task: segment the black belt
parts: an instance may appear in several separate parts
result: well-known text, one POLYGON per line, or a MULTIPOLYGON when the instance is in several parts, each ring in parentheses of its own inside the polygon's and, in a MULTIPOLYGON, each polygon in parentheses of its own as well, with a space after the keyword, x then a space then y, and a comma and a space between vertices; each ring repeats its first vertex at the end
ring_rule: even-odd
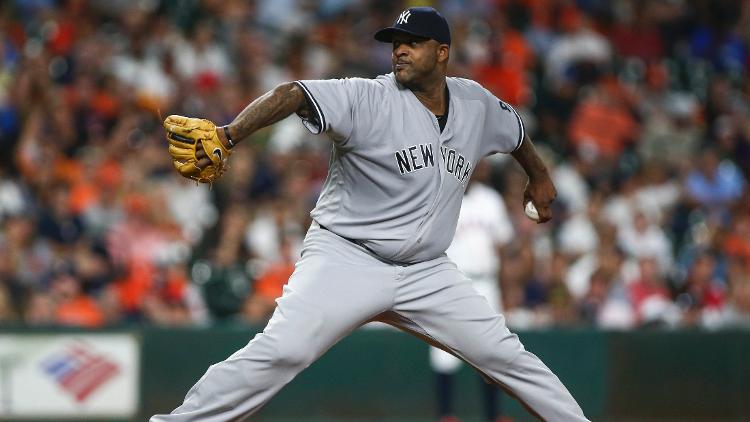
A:
POLYGON ((415 263, 409 263, 397 261, 391 259, 385 258, 381 256, 363 243, 362 241, 346 237, 332 231, 323 225, 318 223, 319 227, 345 240, 363 248, 370 254, 377 259, 385 263, 394 265, 403 266, 409 266, 415 263))

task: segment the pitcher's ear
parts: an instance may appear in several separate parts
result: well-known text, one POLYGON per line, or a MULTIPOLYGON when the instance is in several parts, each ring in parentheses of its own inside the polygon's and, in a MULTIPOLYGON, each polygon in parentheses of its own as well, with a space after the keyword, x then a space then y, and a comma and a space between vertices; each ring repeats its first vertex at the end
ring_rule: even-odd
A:
POLYGON ((440 44, 438 48, 438 60, 441 61, 448 61, 450 53, 450 49, 449 45, 445 44, 440 44))

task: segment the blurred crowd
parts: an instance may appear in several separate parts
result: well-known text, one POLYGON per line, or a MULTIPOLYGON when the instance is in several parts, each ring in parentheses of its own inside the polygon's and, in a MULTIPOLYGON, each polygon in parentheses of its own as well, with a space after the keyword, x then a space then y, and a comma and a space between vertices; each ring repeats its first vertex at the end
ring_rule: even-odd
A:
POLYGON ((538 226, 524 216, 521 201, 526 176, 509 156, 492 157, 490 184, 504 196, 516 234, 502 252, 501 282, 506 313, 510 327, 591 326, 617 330, 648 326, 724 328, 750 325, 750 7, 748 0, 446 0, 442 1, 292 0, 9 0, 0 6, 0 324, 102 326, 129 323, 188 325, 241 321, 260 324, 268 318, 294 264, 327 168, 330 143, 306 132, 296 115, 261 131, 239 147, 224 178, 212 186, 199 186, 178 176, 171 166, 160 123, 167 114, 202 116, 224 125, 254 99, 283 81, 353 76, 371 77, 390 71, 390 46, 373 41, 372 34, 411 5, 433 5, 447 16, 452 25, 451 74, 474 79, 516 107, 550 169, 559 191, 552 222, 538 226))

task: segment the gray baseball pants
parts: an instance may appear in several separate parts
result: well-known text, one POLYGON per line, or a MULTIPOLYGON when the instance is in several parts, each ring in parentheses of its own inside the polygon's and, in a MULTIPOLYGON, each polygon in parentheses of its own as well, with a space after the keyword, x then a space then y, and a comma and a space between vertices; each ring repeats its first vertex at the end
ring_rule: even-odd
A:
POLYGON ((476 292, 471 284, 445 255, 425 262, 404 266, 383 262, 364 249, 314 224, 306 236, 302 254, 272 317, 262 333, 257 334, 247 345, 222 362, 210 366, 201 379, 189 390, 183 404, 168 415, 153 415, 151 422, 220 422, 240 420, 256 412, 283 387, 336 343, 357 328, 370 321, 382 321, 408 332, 461 358, 518 399, 535 415, 545 421, 563 422, 587 420, 578 404, 557 377, 533 354, 525 350, 516 335, 509 331, 502 316, 492 310, 487 300, 476 292))

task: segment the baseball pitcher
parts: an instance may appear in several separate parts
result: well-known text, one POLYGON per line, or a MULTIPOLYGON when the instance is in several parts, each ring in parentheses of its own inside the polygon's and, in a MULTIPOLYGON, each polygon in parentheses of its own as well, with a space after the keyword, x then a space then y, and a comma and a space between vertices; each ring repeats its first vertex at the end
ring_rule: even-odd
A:
POLYGON ((586 421, 582 410, 560 380, 506 328, 505 321, 471 285, 445 253, 453 237, 464 191, 478 160, 492 153, 511 153, 529 175, 524 200, 536 206, 539 223, 549 220, 556 190, 516 111, 474 81, 446 76, 451 40, 448 23, 434 8, 416 7, 401 12, 394 24, 375 33, 375 40, 392 44, 392 73, 372 79, 309 80, 281 84, 251 103, 228 126, 218 127, 206 120, 170 115, 164 123, 175 167, 181 175, 203 182, 215 181, 222 174, 233 147, 254 132, 296 112, 310 132, 327 136, 333 142, 328 176, 315 208, 299 261, 265 330, 228 358, 212 366, 188 392, 183 404, 170 414, 153 416, 153 422, 201 421, 210 422, 241 420, 258 411, 274 394, 343 337, 369 321, 381 321, 402 329, 456 356, 478 370, 487 379, 514 395, 537 417, 550 421, 586 421))

